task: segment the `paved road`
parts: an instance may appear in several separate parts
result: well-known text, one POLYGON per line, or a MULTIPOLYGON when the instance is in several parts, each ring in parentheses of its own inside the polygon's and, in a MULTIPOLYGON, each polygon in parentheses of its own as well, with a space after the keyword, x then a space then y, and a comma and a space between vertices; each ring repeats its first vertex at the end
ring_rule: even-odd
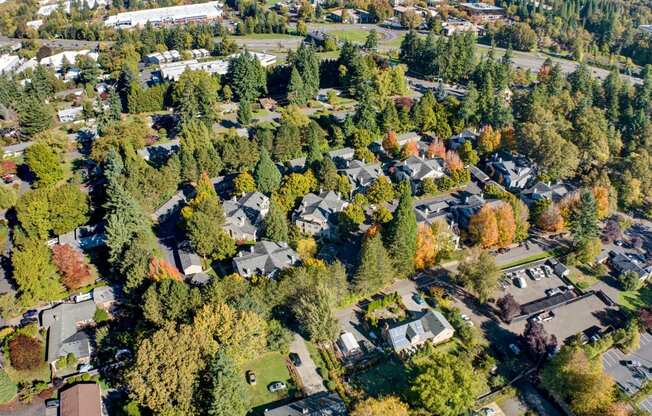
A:
POLYGON ((300 377, 303 384, 305 394, 308 395, 314 394, 326 390, 322 379, 316 371, 316 366, 310 355, 304 340, 299 334, 295 334, 295 338, 289 347, 290 352, 298 354, 301 360, 301 366, 295 367, 300 377))

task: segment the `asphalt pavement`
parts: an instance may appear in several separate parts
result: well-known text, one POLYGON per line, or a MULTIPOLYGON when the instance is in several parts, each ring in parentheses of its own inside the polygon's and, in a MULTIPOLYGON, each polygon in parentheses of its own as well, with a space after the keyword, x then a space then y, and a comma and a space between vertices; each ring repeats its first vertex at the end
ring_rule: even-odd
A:
POLYGON ((292 342, 289 347, 290 352, 298 354, 301 361, 301 366, 294 366, 301 379, 303 386, 304 394, 309 395, 314 394, 326 390, 324 385, 323 380, 317 372, 316 365, 312 359, 307 348, 305 341, 299 334, 295 334, 294 340, 292 342))

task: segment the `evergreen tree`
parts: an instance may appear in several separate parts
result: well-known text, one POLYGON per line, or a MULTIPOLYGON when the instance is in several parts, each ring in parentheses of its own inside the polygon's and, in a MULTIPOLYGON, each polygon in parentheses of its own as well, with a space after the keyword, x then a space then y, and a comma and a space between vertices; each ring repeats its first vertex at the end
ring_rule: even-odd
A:
POLYGON ((316 162, 319 162, 323 160, 323 154, 319 143, 316 138, 312 138, 308 144, 308 153, 306 157, 305 168, 312 168, 316 162))
POLYGON ((282 209, 278 205, 275 199, 272 199, 269 210, 264 221, 264 230, 263 237, 270 240, 278 242, 288 242, 288 225, 286 216, 282 209))
POLYGON ((252 121, 253 117, 253 114, 250 102, 246 100, 241 100, 239 103, 238 113, 237 114, 238 122, 243 126, 249 125, 252 121))
POLYGON ((251 101, 255 100, 262 94, 267 92, 267 83, 266 79, 267 75, 265 70, 257 59, 246 50, 245 52, 230 60, 228 71, 226 77, 229 84, 240 101, 244 100, 251 101))
POLYGON ((597 207, 595 199, 591 191, 586 190, 581 193, 580 199, 576 207, 571 211, 569 218, 569 227, 573 237, 576 246, 581 246, 590 240, 599 236, 598 220, 597 207))
POLYGON ((339 187, 340 177, 337 172, 337 169, 332 159, 327 155, 319 164, 317 171, 317 179, 321 188, 325 190, 331 190, 336 191, 339 187))
POLYGON ((289 103, 295 105, 305 105, 307 101, 306 90, 303 80, 296 67, 293 67, 292 69, 287 91, 287 98, 289 103))
POLYGON ((392 220, 388 225, 386 232, 386 243, 390 250, 394 265, 398 274, 405 277, 411 274, 414 270, 414 261, 416 250, 417 227, 415 214, 413 208, 413 203, 411 187, 408 181, 405 181, 400 184, 399 191, 400 195, 398 205, 392 220))
POLYGON ((50 105, 33 97, 29 97, 20 105, 19 114, 19 122, 22 134, 31 137, 52 127, 53 123, 53 112, 50 105))
POLYGON ((398 132, 396 131, 401 131, 401 125, 398 113, 395 104, 390 100, 385 106, 383 113, 381 115, 381 122, 383 133, 387 133, 391 131, 398 132))
POLYGON ((270 194, 279 188, 281 181, 281 174, 276 166, 271 159, 266 148, 262 147, 260 153, 260 157, 254 171, 254 176, 258 190, 263 193, 270 194))
POLYGON ((298 74, 301 76, 303 87, 303 96, 306 101, 310 99, 316 95, 319 89, 320 83, 320 68, 319 61, 314 46, 309 43, 303 42, 300 45, 292 59, 293 70, 296 69, 298 74))
POLYGON ((373 28, 368 34, 366 39, 365 41, 364 48, 371 51, 375 51, 377 49, 379 41, 377 31, 373 28))
POLYGON ((383 244, 380 234, 376 233, 366 236, 363 242, 360 253, 360 257, 357 270, 353 279, 353 290, 359 294, 369 294, 374 293, 391 282, 394 276, 394 271, 391 260, 383 244))
POLYGON ((242 416, 246 415, 249 405, 249 392, 247 386, 244 381, 236 364, 230 357, 222 352, 220 352, 212 360, 209 364, 209 385, 208 390, 210 402, 206 413, 210 416, 242 416))

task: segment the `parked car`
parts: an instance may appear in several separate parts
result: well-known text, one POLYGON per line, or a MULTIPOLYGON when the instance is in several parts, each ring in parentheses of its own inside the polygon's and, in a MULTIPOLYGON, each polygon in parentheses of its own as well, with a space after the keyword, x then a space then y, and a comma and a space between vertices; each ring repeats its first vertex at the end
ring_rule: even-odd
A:
POLYGON ((7 174, 2 177, 3 181, 7 184, 13 183, 15 181, 16 177, 14 174, 7 174))
POLYGON ((82 373, 86 373, 92 370, 92 366, 89 364, 83 364, 78 367, 78 372, 82 373))
POLYGON ((468 317, 469 316, 463 313, 460 314, 460 315, 463 320, 465 321, 469 321, 471 319, 468 317))
POLYGON ((77 303, 93 299, 93 297, 92 292, 90 292, 83 294, 81 293, 72 297, 74 302, 77 303))
POLYGON ((32 309, 27 311, 23 314, 24 319, 25 318, 33 318, 37 317, 38 313, 38 312, 36 309, 32 309))
POLYGON ((519 276, 514 279, 514 284, 519 288, 526 288, 527 286, 526 280, 521 276, 519 276))
POLYGON ((272 393, 277 392, 281 390, 283 390, 287 388, 286 384, 282 382, 276 382, 269 385, 268 390, 272 393))
POLYGON ((50 408, 58 408, 60 405, 60 401, 57 399, 49 399, 45 401, 45 407, 50 408))
POLYGON ((255 374, 252 370, 248 370, 246 373, 246 379, 248 384, 252 385, 256 385, 256 378, 255 374))
POLYGON ((297 367, 301 366, 302 363, 300 357, 297 353, 292 352, 289 354, 289 358, 292 363, 295 367, 297 367))
POLYGON ((641 363, 639 361, 633 360, 628 360, 624 361, 624 364, 629 367, 641 367, 641 363))
POLYGON ((38 318, 34 317, 30 318, 25 318, 21 319, 20 324, 22 326, 26 326, 32 324, 38 324, 38 318))
POLYGON ((514 354, 519 355, 520 353, 521 352, 519 347, 515 344, 511 344, 510 343, 509 348, 514 354))
POLYGON ((551 296, 562 293, 558 288, 550 288, 545 291, 546 296, 550 297, 551 296))
POLYGON ((495 410, 492 408, 484 407, 486 408, 483 408, 477 412, 477 415, 482 416, 494 416, 497 414, 495 410))
POLYGON ((422 305, 425 303, 422 297, 417 293, 414 293, 412 297, 416 304, 418 305, 422 305))

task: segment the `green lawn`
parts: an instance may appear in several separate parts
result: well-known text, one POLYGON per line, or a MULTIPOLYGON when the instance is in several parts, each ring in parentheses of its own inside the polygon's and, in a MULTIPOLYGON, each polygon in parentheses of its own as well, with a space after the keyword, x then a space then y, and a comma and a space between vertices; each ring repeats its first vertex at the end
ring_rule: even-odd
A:
POLYGON ((578 287, 583 290, 585 290, 596 284, 599 280, 598 278, 589 274, 577 267, 572 266, 570 269, 570 274, 568 277, 571 282, 578 287))
POLYGON ((17 392, 17 388, 16 383, 12 382, 4 370, 0 369, 0 404, 6 403, 12 400, 16 396, 17 392))
POLYGON ((631 311, 635 311, 639 308, 643 306, 647 306, 652 305, 652 285, 646 285, 646 286, 637 291, 622 291, 619 297, 618 302, 622 307, 631 311))
POLYGON ((506 264, 500 265, 501 269, 505 270, 506 269, 518 266, 532 262, 544 259, 553 255, 553 253, 547 251, 543 251, 543 252, 526 257, 522 258, 506 264))
MULTIPOLYGON (((289 394, 293 394, 295 387, 288 370, 284 356, 276 352, 270 352, 244 365, 245 372, 252 369, 256 376, 256 385, 249 385, 251 402, 250 405, 252 409, 287 398, 289 394), (278 381, 284 382, 289 388, 276 393, 268 392, 268 386, 272 383, 278 381)), ((255 409, 253 413, 258 413, 255 409)))
POLYGON ((367 394, 374 397, 393 395, 403 396, 408 387, 406 369, 402 362, 394 355, 382 360, 376 365, 363 372, 357 373, 351 377, 351 383, 355 388, 363 391, 367 394))
POLYGON ((365 42, 369 32, 368 30, 356 29, 349 29, 347 30, 337 31, 331 32, 336 36, 338 40, 343 41, 347 40, 351 42, 363 43, 365 42))

